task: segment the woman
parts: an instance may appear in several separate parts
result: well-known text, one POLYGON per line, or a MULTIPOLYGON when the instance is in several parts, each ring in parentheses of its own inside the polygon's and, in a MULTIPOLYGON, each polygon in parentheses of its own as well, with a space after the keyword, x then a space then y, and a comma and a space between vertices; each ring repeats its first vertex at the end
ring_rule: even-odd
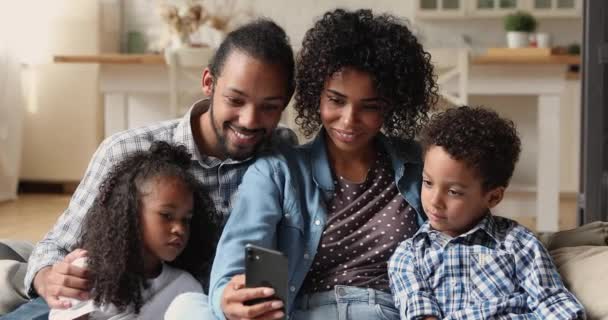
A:
POLYGON ((256 161, 244 176, 236 202, 220 241, 211 276, 210 299, 215 316, 230 318, 281 318, 285 312, 295 319, 350 319, 399 318, 388 287, 387 262, 399 242, 413 235, 425 218, 420 205, 420 183, 422 168, 418 146, 412 139, 427 116, 428 109, 437 101, 437 90, 430 58, 407 27, 399 20, 389 15, 373 15, 370 10, 347 11, 337 10, 327 13, 306 33, 298 59, 295 104, 297 115, 296 122, 308 137, 321 129, 311 143, 300 147, 285 147, 256 161), (244 246, 248 243, 279 250, 286 254, 289 260, 289 298, 285 302, 270 301, 247 306, 242 302, 255 298, 272 296, 272 290, 261 288, 244 288, 244 246))

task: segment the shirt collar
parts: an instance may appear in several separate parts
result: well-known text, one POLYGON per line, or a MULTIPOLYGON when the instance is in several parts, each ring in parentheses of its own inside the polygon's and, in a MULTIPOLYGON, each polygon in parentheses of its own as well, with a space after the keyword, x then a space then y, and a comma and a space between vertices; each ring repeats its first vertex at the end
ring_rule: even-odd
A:
MULTIPOLYGON (((174 133, 173 140, 174 144, 180 144, 185 145, 188 151, 192 156, 192 160, 197 161, 206 166, 214 166, 223 163, 227 164, 238 163, 242 163, 251 159, 256 155, 254 155, 242 160, 236 160, 229 158, 222 160, 218 158, 201 153, 194 139, 194 134, 192 130, 192 121, 198 121, 200 116, 209 110, 210 104, 210 99, 203 99, 195 102, 186 113, 179 121, 178 125, 174 133)), ((261 146, 257 153, 271 149, 271 144, 268 140, 261 146)))
MULTIPOLYGON (((325 138, 326 134, 326 130, 322 127, 311 143, 312 167, 313 177, 317 184, 323 189, 331 192, 334 188, 331 169, 330 168, 326 142, 325 138)), ((374 139, 383 147, 385 152, 389 155, 393 169, 397 180, 403 175, 404 164, 411 163, 420 164, 421 161, 413 147, 408 144, 403 143, 398 146, 394 145, 393 141, 380 132, 374 139)))
POLYGON ((196 102, 191 106, 184 116, 180 119, 173 136, 173 142, 176 144, 180 144, 184 145, 192 156, 192 160, 201 160, 202 157, 194 140, 191 123, 193 117, 197 118, 208 110, 209 104, 209 99, 204 99, 196 102))
MULTIPOLYGON (((454 238, 463 238, 471 236, 478 232, 482 232, 498 243, 500 243, 499 238, 497 226, 494 218, 490 212, 488 211, 484 217, 471 229, 469 231, 454 238)), ((419 229, 413 237, 412 237, 415 242, 419 237, 427 237, 430 233, 439 231, 432 229, 428 220, 419 228, 419 229)))

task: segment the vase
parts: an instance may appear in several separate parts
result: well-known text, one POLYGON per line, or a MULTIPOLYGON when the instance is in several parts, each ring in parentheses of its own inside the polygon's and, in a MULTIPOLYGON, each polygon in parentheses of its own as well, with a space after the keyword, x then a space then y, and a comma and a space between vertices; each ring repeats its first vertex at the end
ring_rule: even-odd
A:
POLYGON ((171 37, 169 47, 173 49, 176 49, 184 47, 190 47, 189 34, 180 33, 178 34, 173 34, 171 37))
POLYGON ((524 48, 529 46, 529 32, 510 31, 508 32, 507 33, 507 47, 510 48, 524 48))

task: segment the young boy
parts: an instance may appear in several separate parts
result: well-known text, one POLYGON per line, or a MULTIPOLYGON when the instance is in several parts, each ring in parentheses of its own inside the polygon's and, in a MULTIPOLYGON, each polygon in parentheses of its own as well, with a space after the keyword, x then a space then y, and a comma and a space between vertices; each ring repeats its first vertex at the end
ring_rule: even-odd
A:
POLYGON ((466 106, 448 110, 435 116, 422 133, 421 142, 425 153, 421 198, 428 220, 413 237, 401 243, 389 262, 389 280, 402 319, 574 319, 585 318, 583 307, 565 287, 547 251, 529 230, 508 219, 491 215, 490 210, 502 200, 520 153, 520 142, 513 122, 502 119, 494 112, 480 108, 471 108, 466 106))

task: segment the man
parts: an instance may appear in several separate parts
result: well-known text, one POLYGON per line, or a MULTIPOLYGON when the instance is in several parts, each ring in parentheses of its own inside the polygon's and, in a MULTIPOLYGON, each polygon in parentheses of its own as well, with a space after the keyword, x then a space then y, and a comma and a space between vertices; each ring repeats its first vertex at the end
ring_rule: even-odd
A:
POLYGON ((80 226, 97 193, 100 183, 111 167, 133 151, 147 149, 153 141, 162 140, 186 146, 196 162, 193 172, 207 189, 217 210, 227 216, 231 199, 254 155, 262 149, 271 147, 277 139, 293 139, 293 132, 275 129, 280 118, 294 91, 294 64, 293 53, 284 30, 269 20, 257 20, 230 33, 220 46, 202 76, 202 90, 209 99, 197 102, 183 118, 160 123, 119 133, 108 138, 102 143, 94 155, 85 174, 68 207, 53 228, 35 248, 29 260, 25 285, 32 300, 1 319, 33 319, 48 314, 49 308, 68 308, 71 304, 58 300, 59 296, 86 299, 90 296, 87 270, 71 265, 72 261, 87 254, 84 250, 76 248, 80 226))

